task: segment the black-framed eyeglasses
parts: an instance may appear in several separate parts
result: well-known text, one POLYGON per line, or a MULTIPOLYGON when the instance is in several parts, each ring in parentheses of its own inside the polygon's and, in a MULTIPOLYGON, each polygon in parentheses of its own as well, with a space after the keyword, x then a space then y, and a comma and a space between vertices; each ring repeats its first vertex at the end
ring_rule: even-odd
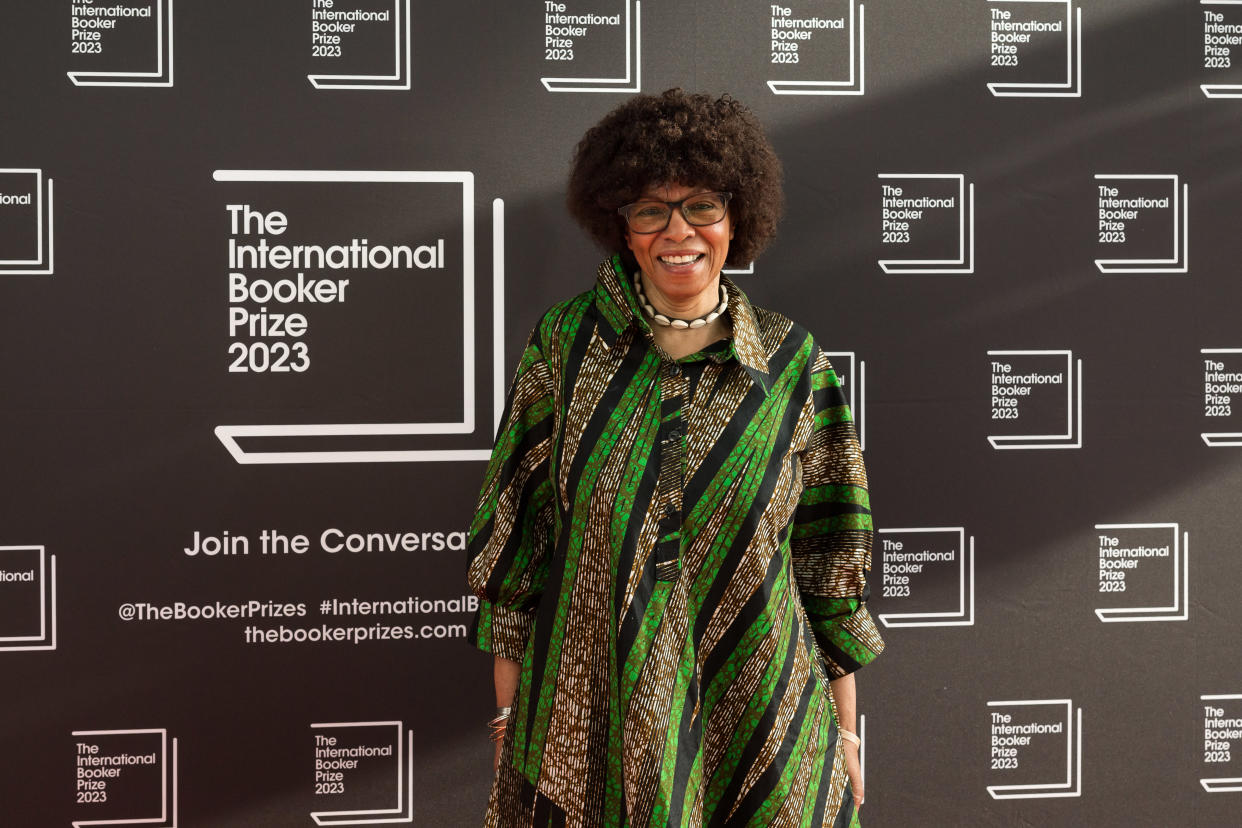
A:
POLYGON ((617 212, 624 217, 631 232, 642 234, 659 232, 668 227, 674 208, 678 209, 688 224, 695 226, 707 226, 720 222, 725 216, 732 193, 720 191, 694 194, 681 200, 668 202, 649 199, 641 200, 618 208, 617 212))

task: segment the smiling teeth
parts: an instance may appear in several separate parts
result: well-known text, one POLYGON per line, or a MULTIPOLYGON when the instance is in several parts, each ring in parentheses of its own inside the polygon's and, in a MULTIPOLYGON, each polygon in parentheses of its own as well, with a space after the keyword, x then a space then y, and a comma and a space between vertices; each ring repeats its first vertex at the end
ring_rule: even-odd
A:
POLYGON ((670 264, 684 264, 692 262, 698 259, 701 254, 692 254, 690 255, 662 256, 661 255, 660 260, 670 264))

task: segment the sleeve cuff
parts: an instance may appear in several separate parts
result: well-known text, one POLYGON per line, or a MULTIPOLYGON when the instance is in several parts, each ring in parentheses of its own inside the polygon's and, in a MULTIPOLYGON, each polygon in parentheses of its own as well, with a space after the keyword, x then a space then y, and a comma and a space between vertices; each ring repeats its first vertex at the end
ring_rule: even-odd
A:
POLYGON ((469 641, 481 650, 518 663, 522 661, 534 621, 534 613, 514 610, 479 599, 479 607, 470 626, 469 641))
POLYGON ((884 651, 885 645, 866 607, 861 606, 847 618, 837 620, 826 630, 816 629, 815 637, 830 677, 835 679, 854 672, 868 664, 884 651))

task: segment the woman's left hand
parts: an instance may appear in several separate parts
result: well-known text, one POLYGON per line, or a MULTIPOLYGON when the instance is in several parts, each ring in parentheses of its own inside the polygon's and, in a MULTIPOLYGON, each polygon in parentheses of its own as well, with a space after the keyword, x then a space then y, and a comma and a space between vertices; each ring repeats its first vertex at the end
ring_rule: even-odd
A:
MULTIPOLYGON (((856 692, 854 675, 851 673, 831 680, 831 689, 837 711, 838 726, 844 731, 848 731, 853 735, 856 721, 856 692)), ((856 736, 848 739, 843 736, 847 774, 856 807, 862 805, 864 792, 860 756, 861 744, 856 742, 856 736)))
POLYGON ((859 746, 847 741, 845 745, 845 759, 849 782, 856 807, 863 805, 864 793, 859 746))

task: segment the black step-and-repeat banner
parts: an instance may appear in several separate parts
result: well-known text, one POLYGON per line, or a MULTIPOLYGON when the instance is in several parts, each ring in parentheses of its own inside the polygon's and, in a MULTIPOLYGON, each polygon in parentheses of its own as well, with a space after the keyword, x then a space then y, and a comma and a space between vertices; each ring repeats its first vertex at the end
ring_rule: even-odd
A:
POLYGON ((781 5, 739 0, 521 0, 6 0, 0 6, 0 401, 0 824, 18 826, 478 825, 490 782, 491 661, 463 641, 475 599, 464 590, 465 533, 508 376, 528 329, 546 306, 589 287, 599 257, 565 216, 561 192, 572 147, 586 128, 627 95, 674 87, 732 93, 758 112, 786 164, 788 211, 776 244, 737 278, 756 302, 796 317, 834 354, 864 438, 877 516, 872 603, 890 650, 858 677, 869 825, 1238 825, 1242 803, 1242 287, 1241 283, 1242 5, 1234 0, 785 0, 781 5))

